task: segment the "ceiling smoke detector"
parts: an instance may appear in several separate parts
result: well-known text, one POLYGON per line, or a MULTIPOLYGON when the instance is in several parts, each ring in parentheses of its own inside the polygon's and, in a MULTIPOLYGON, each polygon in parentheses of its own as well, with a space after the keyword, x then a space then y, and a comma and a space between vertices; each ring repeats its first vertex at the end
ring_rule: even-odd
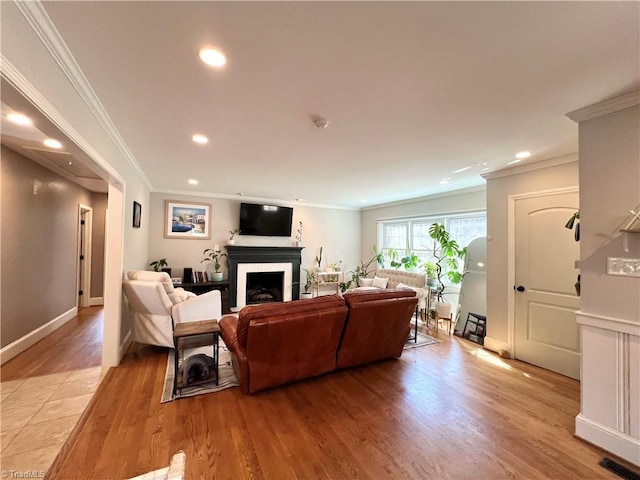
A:
POLYGON ((324 129, 328 127, 329 122, 326 118, 322 117, 317 117, 314 119, 314 123, 316 127, 320 129, 324 129))

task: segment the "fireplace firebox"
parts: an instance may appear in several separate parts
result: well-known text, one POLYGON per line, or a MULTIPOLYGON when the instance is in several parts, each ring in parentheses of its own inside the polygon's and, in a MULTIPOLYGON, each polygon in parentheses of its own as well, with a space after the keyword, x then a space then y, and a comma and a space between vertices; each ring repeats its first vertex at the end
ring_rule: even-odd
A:
POLYGON ((284 272, 280 271, 278 272, 248 272, 246 282, 246 305, 273 302, 283 302, 284 272))

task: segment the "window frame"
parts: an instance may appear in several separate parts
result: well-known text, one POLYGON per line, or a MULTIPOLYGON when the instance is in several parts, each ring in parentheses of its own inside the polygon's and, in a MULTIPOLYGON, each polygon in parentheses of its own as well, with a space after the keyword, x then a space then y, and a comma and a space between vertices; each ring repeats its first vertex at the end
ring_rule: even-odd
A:
MULTIPOLYGON (((486 225, 487 219, 487 213, 485 209, 471 211, 431 215, 391 218, 381 220, 377 220, 377 235, 376 246, 379 251, 386 252, 390 247, 383 246, 384 238, 384 227, 390 225, 406 225, 405 250, 395 249, 399 254, 399 259, 413 251, 420 256, 420 252, 426 252, 427 248, 417 247, 414 246, 414 225, 419 224, 423 224, 444 223, 448 232, 450 220, 484 217, 486 225)), ((459 285, 452 285, 445 281, 451 293, 459 292, 459 285)))

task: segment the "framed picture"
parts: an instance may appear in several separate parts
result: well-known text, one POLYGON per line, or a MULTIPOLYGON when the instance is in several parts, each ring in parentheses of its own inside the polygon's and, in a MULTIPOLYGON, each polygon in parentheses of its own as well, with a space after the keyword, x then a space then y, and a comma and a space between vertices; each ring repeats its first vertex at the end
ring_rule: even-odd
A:
POLYGON ((140 228, 141 222, 141 204, 135 201, 133 203, 133 222, 132 224, 133 228, 140 228))
POLYGON ((194 202, 186 203, 168 200, 165 203, 165 215, 164 238, 171 238, 196 239, 211 239, 211 233, 210 228, 211 220, 211 208, 210 204, 198 203, 194 202))

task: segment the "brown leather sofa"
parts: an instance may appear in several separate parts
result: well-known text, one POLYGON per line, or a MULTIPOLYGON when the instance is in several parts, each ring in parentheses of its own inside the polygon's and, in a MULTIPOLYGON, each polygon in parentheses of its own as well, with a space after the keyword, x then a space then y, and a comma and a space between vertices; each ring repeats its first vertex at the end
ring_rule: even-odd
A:
POLYGON ((225 316, 219 322, 223 339, 232 354, 234 369, 242 391, 247 394, 275 386, 326 373, 333 370, 366 363, 385 358, 400 356, 410 328, 409 322, 418 300, 412 290, 386 290, 344 294, 344 299, 337 295, 328 295, 306 300, 248 306, 242 309, 238 316, 225 316))

